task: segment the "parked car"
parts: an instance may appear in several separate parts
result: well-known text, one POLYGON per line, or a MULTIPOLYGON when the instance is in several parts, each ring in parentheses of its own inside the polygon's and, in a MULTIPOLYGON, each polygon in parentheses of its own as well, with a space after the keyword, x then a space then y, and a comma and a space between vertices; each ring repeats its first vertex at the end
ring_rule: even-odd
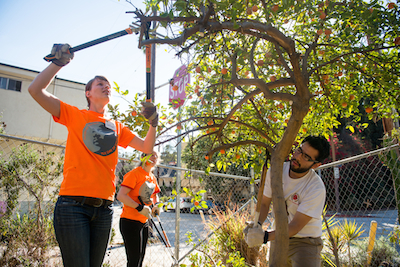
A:
MULTIPOLYGON (((180 211, 183 213, 189 213, 191 208, 195 205, 191 201, 192 199, 188 197, 181 197, 180 200, 180 211)), ((176 202, 175 198, 172 198, 166 202, 164 202, 164 206, 163 207, 164 211, 175 211, 176 207, 176 202)))

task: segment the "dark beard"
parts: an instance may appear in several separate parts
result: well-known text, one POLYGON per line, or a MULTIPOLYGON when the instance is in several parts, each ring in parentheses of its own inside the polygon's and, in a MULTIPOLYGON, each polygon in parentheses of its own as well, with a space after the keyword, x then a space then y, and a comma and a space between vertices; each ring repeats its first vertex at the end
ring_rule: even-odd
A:
MULTIPOLYGON (((309 171, 312 167, 312 165, 308 168, 301 168, 301 166, 297 160, 296 163, 300 166, 297 168, 292 167, 292 164, 290 164, 290 170, 296 173, 305 173, 309 171)), ((295 161, 293 158, 290 162, 295 161)))

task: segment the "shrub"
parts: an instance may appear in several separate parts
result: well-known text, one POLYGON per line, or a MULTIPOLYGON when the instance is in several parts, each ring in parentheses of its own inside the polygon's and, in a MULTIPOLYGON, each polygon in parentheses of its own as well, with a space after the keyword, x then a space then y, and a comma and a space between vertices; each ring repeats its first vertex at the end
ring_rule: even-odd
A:
POLYGON ((49 252, 56 244, 55 238, 52 225, 52 207, 58 192, 58 185, 62 172, 62 158, 58 157, 52 152, 44 153, 30 148, 25 144, 14 149, 8 158, 4 157, 0 158, 0 188, 6 199, 4 214, 0 218, 0 232, 2 239, 2 251, 0 251, 0 266, 50 266, 49 252), (22 193, 27 194, 33 204, 25 214, 21 215, 21 210, 19 210, 19 203, 22 193))
MULTIPOLYGON (((393 244, 389 241, 387 237, 381 235, 375 242, 374 247, 372 251, 372 258, 371 262, 370 267, 387 266, 400 266, 400 259, 399 254, 393 244)), ((367 252, 366 254, 368 243, 368 238, 359 241, 355 243, 355 247, 352 254, 354 266, 367 266, 367 252)))
MULTIPOLYGON (((208 243, 203 243, 198 249, 199 253, 192 253, 189 258, 192 263, 192 266, 230 266, 235 267, 256 265, 261 267, 263 266, 267 266, 267 261, 266 257, 267 251, 266 246, 262 246, 258 248, 249 248, 244 239, 243 231, 246 226, 246 221, 250 221, 250 215, 248 209, 235 213, 239 209, 236 207, 231 208, 227 208, 226 211, 217 210, 214 216, 210 216, 208 221, 205 222, 209 231, 215 233, 209 238, 208 243)), ((189 242, 193 242, 192 241, 189 234, 189 242)))

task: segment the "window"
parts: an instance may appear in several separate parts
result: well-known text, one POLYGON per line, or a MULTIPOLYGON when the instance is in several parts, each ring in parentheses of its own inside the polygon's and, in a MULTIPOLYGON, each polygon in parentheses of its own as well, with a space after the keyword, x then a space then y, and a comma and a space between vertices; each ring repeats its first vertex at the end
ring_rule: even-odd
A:
POLYGON ((21 86, 22 82, 20 81, 15 80, 7 78, 1 77, 0 78, 0 88, 8 90, 16 91, 20 92, 21 90, 21 86))

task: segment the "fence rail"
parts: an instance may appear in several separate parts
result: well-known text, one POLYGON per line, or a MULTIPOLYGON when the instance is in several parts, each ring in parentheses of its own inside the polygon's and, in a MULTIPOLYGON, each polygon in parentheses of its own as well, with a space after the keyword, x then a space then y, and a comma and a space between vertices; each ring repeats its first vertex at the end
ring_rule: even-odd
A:
MULTIPOLYGON (((40 266, 55 266, 61 264, 60 256, 54 236, 51 221, 54 204, 62 178, 62 167, 64 146, 0 134, 0 216, 2 240, 0 247, 0 265, 5 258, 19 262, 23 261, 38 262, 40 266), (41 248, 41 253, 29 251, 35 245, 41 248), (12 239, 11 234, 18 233, 19 237, 12 239)), ((362 236, 367 236, 371 221, 378 221, 377 235, 388 236, 398 224, 398 215, 397 204, 400 194, 397 188, 400 183, 399 160, 398 154, 399 144, 391 146, 346 159, 324 165, 317 169, 326 186, 328 216, 335 216, 336 221, 353 220, 365 230, 362 236)), ((254 204, 250 199, 258 189, 257 183, 251 183, 252 177, 237 176, 214 172, 206 173, 200 170, 193 170, 173 166, 159 165, 156 173, 160 174, 158 178, 162 189, 162 196, 170 196, 176 179, 172 171, 191 174, 190 178, 183 178, 180 185, 195 192, 204 189, 207 193, 221 209, 234 209, 238 213, 248 213, 255 209, 246 207, 254 204), (198 182, 201 176, 202 182, 198 182)), ((207 243, 212 235, 207 225, 215 216, 208 214, 208 207, 201 211, 192 213, 181 205, 181 211, 163 211, 160 216, 162 225, 172 245, 177 241, 179 245, 178 253, 171 248, 166 248, 154 232, 146 249, 145 266, 174 266, 172 254, 182 263, 189 263, 188 256, 201 244, 207 243), (197 240, 195 247, 187 241, 197 240), (180 226, 176 228, 177 219, 180 226), (190 239, 187 234, 191 233, 190 239), (179 254, 183 255, 180 259, 179 254)), ((103 266, 126 266, 125 250, 119 228, 119 216, 122 211, 122 205, 115 200, 112 236, 103 266)), ((134 162, 121 158, 117 168, 117 176, 121 179, 126 172, 135 167, 134 162)))

